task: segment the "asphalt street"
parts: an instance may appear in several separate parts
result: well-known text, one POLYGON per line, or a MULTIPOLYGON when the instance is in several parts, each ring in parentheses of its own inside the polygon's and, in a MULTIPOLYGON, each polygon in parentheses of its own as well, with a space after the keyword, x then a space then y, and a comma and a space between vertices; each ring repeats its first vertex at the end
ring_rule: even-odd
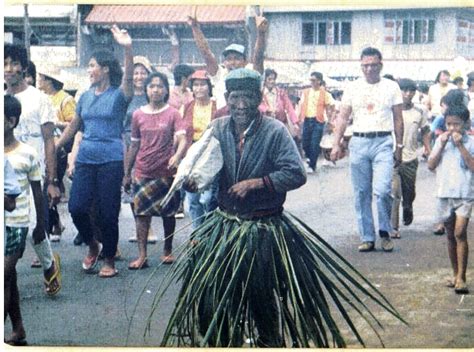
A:
MULTIPOLYGON (((420 162, 417 184, 417 196, 414 206, 415 219, 412 225, 401 229, 401 239, 396 241, 393 253, 383 253, 378 244, 376 252, 360 253, 356 250, 359 244, 348 165, 346 158, 333 167, 320 167, 317 173, 308 176, 308 181, 303 187, 288 194, 286 209, 305 221, 362 272, 385 294, 410 325, 406 326, 379 311, 385 329, 380 334, 387 348, 465 348, 474 346, 474 294, 456 295, 453 290, 444 286, 444 278, 451 273, 446 246, 446 236, 433 236, 435 201, 435 175, 427 170, 426 163, 420 162)), ((117 262, 118 276, 111 279, 101 279, 97 275, 85 274, 81 268, 81 262, 87 251, 85 246, 73 246, 72 241, 76 231, 67 212, 67 204, 61 202, 60 209, 66 229, 60 242, 51 245, 62 257, 63 288, 56 297, 47 297, 43 291, 41 270, 29 268, 34 253, 29 243, 23 257, 17 265, 22 310, 28 343, 35 346, 158 346, 179 286, 171 287, 162 304, 149 321, 150 333, 145 335, 152 300, 157 287, 170 267, 158 264, 163 242, 148 246, 150 268, 139 271, 129 271, 126 264, 137 255, 136 244, 129 243, 128 238, 134 231, 134 221, 128 205, 123 205, 120 217, 120 237, 119 246, 123 259, 117 262)), ((187 217, 177 222, 178 233, 175 237, 175 247, 180 247, 188 238, 190 221, 187 217)), ((355 320, 369 347, 380 348, 380 343, 363 322, 355 320)), ((468 237, 471 242, 468 284, 474 293, 473 253, 473 228, 470 224, 468 237)), ((152 223, 153 231, 162 239, 161 219, 155 218, 152 223)), ((357 346, 356 339, 346 334, 349 346, 357 346)), ((5 336, 9 336, 11 323, 7 320, 4 329, 5 336)))

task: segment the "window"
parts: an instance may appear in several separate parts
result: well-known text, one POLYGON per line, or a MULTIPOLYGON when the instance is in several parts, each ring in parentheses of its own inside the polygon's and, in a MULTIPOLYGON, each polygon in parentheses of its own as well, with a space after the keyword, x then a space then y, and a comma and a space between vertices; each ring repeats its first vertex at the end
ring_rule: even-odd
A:
POLYGON ((435 20, 426 18, 407 18, 403 19, 393 18, 385 18, 385 43, 402 44, 421 44, 432 43, 434 42, 435 20))
POLYGON ((302 24, 302 45, 351 45, 351 22, 347 21, 335 21, 311 19, 305 18, 302 24))

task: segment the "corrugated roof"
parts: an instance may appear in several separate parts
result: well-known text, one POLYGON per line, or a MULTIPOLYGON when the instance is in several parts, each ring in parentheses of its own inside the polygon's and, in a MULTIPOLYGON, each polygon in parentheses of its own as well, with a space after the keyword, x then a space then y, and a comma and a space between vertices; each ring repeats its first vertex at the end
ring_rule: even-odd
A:
MULTIPOLYGON (((149 24, 186 24, 187 16, 192 15, 194 6, 188 5, 95 5, 84 21, 88 24, 130 24, 134 25, 149 24)), ((237 24, 245 22, 245 6, 197 6, 197 11, 196 16, 199 22, 203 24, 237 24)))

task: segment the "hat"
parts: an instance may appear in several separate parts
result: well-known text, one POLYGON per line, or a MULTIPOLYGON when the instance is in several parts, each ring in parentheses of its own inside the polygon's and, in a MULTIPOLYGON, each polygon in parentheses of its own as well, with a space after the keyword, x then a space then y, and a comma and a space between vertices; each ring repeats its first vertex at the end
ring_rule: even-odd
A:
POLYGON ((150 62, 145 56, 134 56, 133 59, 133 64, 135 65, 139 64, 145 67, 145 69, 149 72, 147 73, 151 73, 155 71, 150 62))
POLYGON ((245 57, 246 55, 244 46, 239 44, 232 44, 228 46, 227 46, 223 52, 222 55, 225 56, 229 53, 231 52, 235 52, 244 56, 245 57))
POLYGON ((191 77, 191 80, 197 79, 204 80, 209 80, 210 82, 210 78, 208 72, 204 70, 198 70, 194 72, 191 77))
POLYGON ((256 90, 260 91, 261 81, 261 75, 256 71, 249 69, 243 68, 239 68, 230 71, 225 80, 225 84, 227 92, 230 92, 234 90, 256 90))
POLYGON ((39 74, 48 77, 57 81, 61 83, 64 83, 64 78, 61 74, 61 72, 60 68, 53 65, 37 65, 36 70, 37 74, 39 74))

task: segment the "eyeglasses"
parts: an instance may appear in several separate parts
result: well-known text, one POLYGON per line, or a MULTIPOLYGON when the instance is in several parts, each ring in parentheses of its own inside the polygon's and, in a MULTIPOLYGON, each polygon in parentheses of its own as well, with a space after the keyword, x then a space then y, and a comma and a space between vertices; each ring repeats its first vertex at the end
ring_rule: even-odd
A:
POLYGON ((361 64, 362 69, 375 68, 377 68, 381 66, 381 63, 374 63, 372 64, 361 64))

